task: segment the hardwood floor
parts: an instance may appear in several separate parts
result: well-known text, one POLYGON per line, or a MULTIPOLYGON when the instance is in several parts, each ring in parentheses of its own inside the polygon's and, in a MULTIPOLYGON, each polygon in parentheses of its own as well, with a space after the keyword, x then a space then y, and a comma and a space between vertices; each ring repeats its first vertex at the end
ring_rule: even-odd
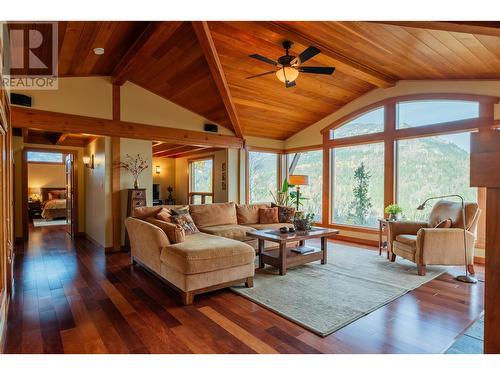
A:
MULTIPOLYGON (((480 314, 483 308, 483 282, 473 285, 456 282, 451 274, 445 274, 349 325, 329 336, 322 338, 230 291, 219 291, 197 297, 193 306, 181 307, 177 294, 139 266, 130 267, 128 254, 120 253, 105 255, 102 249, 82 238, 72 241, 66 233, 50 227, 33 229, 28 244, 18 246, 15 267, 15 288, 9 314, 6 353, 439 353, 445 351, 452 343, 480 314)), ((329 242, 329 246, 352 246, 345 243, 329 242)), ((482 279, 483 267, 477 267, 478 275, 482 279)))

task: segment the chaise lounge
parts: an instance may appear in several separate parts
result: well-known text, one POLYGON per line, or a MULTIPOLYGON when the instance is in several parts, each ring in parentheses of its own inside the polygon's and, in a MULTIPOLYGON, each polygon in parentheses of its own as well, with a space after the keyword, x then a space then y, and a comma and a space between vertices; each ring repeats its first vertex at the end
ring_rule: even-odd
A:
MULTIPOLYGON (((248 287, 252 287, 255 268, 255 256, 257 249, 257 241, 247 236, 247 232, 259 229, 275 229, 285 226, 291 226, 291 223, 259 223, 259 208, 269 208, 270 204, 246 205, 237 205, 232 202, 201 205, 139 207, 134 210, 133 216, 126 219, 125 223, 130 240, 132 263, 139 263, 151 271, 181 293, 182 301, 185 305, 193 304, 194 295, 243 283, 248 287), (182 234, 176 239, 162 221, 155 216, 163 209, 179 209, 187 206, 199 232, 186 235, 182 234)), ((271 243, 266 243, 265 247, 276 246, 271 243)))

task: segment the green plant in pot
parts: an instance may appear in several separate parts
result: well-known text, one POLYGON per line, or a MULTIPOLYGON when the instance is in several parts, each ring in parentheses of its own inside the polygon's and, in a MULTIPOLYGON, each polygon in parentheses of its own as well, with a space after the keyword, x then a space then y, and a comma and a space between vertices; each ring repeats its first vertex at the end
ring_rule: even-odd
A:
POLYGON ((384 210, 386 214, 389 214, 388 220, 396 220, 398 219, 398 215, 402 213, 402 208, 397 204, 390 204, 384 210))
POLYGON ((307 214, 301 211, 297 211, 295 214, 293 222, 294 226, 297 231, 306 231, 311 229, 312 227, 313 222, 314 218, 314 213, 307 213, 307 214))

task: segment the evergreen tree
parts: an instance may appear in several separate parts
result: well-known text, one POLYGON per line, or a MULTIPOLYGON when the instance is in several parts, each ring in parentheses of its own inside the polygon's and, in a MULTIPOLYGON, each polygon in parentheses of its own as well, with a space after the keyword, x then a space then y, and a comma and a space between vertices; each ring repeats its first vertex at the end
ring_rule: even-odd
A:
POLYGON ((368 195, 369 186, 369 182, 371 175, 366 169, 363 161, 360 166, 354 171, 354 179, 356 180, 356 184, 353 188, 353 192, 354 198, 349 207, 349 219, 353 224, 364 225, 367 223, 367 218, 372 207, 371 199, 368 195))

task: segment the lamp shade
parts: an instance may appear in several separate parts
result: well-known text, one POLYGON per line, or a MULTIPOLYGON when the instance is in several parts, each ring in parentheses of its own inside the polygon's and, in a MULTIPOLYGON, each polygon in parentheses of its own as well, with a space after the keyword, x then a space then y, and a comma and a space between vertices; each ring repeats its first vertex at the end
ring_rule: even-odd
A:
POLYGON ((83 163, 88 165, 90 162, 90 157, 88 156, 84 156, 83 159, 83 163))
POLYGON ((288 181, 290 185, 309 185, 309 177, 306 175, 290 175, 288 181))
POLYGON ((295 81, 299 75, 299 71, 297 69, 290 67, 284 67, 276 71, 276 75, 279 80, 284 83, 286 83, 286 81, 291 82, 295 81))
POLYGON ((41 188, 39 187, 30 187, 29 189, 29 193, 30 195, 35 194, 39 194, 37 195, 41 194, 41 188))

